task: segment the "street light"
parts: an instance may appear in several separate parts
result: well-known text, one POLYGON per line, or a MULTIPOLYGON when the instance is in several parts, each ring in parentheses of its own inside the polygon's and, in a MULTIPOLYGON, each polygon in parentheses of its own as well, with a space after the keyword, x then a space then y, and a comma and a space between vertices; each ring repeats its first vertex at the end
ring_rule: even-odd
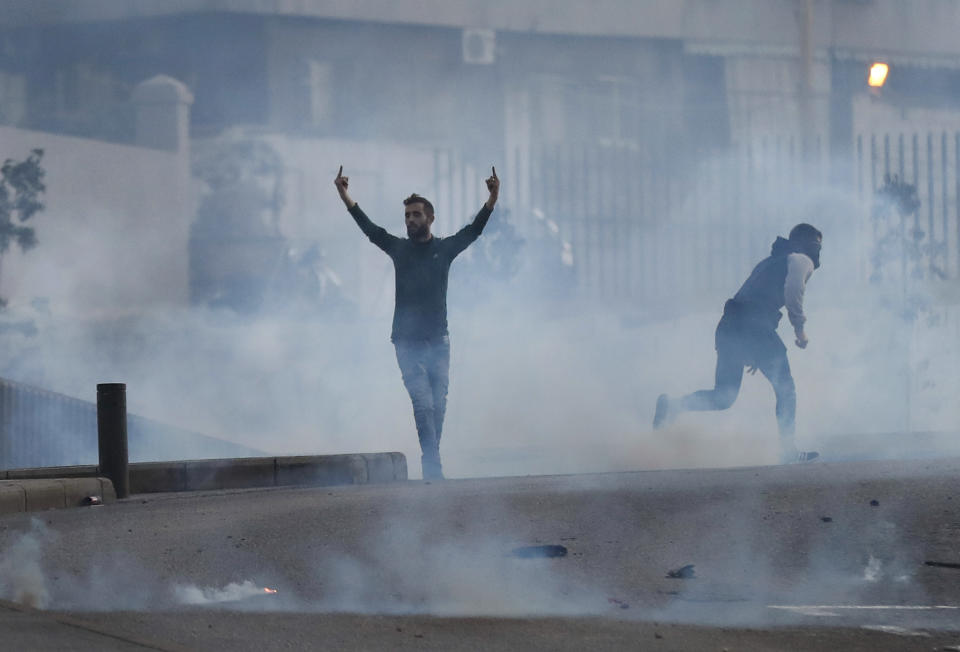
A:
POLYGON ((871 66, 869 71, 868 84, 870 87, 878 89, 884 86, 889 70, 889 66, 885 63, 881 62, 874 62, 871 66))

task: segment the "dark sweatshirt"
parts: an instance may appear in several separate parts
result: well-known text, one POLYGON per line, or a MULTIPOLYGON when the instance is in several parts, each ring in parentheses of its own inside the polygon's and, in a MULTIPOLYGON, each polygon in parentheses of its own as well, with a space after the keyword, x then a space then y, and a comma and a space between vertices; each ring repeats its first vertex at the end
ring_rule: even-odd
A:
POLYGON ((770 256, 758 263, 733 299, 734 305, 727 308, 737 312, 739 317, 764 327, 776 329, 781 316, 780 309, 786 306, 791 324, 799 331, 806 320, 803 310, 803 301, 805 286, 815 267, 813 260, 803 252, 797 243, 778 237, 772 246, 770 256))
POLYGON ((455 257, 480 236, 492 212, 484 205, 473 220, 452 236, 444 238, 434 236, 425 242, 396 237, 371 221, 355 203, 349 211, 364 234, 393 260, 395 271, 395 306, 391 341, 429 340, 448 335, 446 298, 450 265, 455 257))

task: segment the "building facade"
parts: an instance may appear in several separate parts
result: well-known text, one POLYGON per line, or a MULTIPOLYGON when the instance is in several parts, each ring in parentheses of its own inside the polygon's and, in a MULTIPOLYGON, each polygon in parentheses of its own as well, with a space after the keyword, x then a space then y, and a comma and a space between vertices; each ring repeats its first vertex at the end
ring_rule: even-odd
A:
MULTIPOLYGON (((619 298, 653 299, 673 265, 701 265, 683 280, 694 295, 728 287, 743 270, 715 263, 755 251, 794 214, 772 221, 771 196, 791 193, 794 184, 844 184, 868 199, 886 173, 896 173, 919 186, 943 244, 951 251, 950 274, 959 274, 956 193, 960 87, 960 5, 940 0, 736 0, 552 2, 389 1, 329 3, 316 0, 73 1, 43 4, 13 0, 0 18, 0 121, 11 127, 123 142, 134 140, 137 125, 129 97, 137 84, 160 73, 181 81, 194 95, 189 128, 196 151, 218 140, 262 142, 282 161, 266 208, 248 221, 247 238, 263 244, 253 277, 319 242, 329 253, 351 248, 350 257, 330 253, 345 283, 371 286, 368 254, 354 254, 326 178, 341 161, 353 172, 360 201, 383 219, 398 214, 398 200, 413 190, 436 197, 448 231, 458 227, 482 201, 481 178, 493 162, 504 177, 504 205, 527 234, 557 232, 556 250, 571 253, 577 282, 585 291, 619 298), (877 59, 890 64, 890 79, 880 92, 866 86, 867 69, 877 59), (681 240, 690 226, 708 233, 692 252, 681 240), (759 179, 767 192, 751 195, 759 179)), ((204 289, 193 291, 194 300, 211 300, 224 272, 193 266, 204 289)))

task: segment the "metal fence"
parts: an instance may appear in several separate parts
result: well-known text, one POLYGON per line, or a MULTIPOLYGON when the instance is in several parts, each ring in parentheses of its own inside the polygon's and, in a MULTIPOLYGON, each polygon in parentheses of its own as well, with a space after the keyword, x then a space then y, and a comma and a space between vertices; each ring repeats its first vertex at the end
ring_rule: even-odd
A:
MULTIPOLYGON (((501 203, 525 237, 535 237, 545 223, 571 246, 575 292, 607 302, 652 305, 679 301, 692 306, 733 292, 757 259, 767 253, 772 240, 798 221, 830 222, 824 213, 832 211, 845 232, 856 237, 859 258, 850 264, 850 271, 864 281, 870 277, 869 258, 879 236, 871 226, 871 206, 886 174, 896 175, 916 186, 921 204, 914 226, 925 234, 923 256, 949 279, 960 278, 960 133, 926 131, 909 134, 857 134, 852 145, 853 156, 832 154, 822 138, 803 139, 791 134, 763 136, 724 152, 698 153, 662 140, 646 147, 627 144, 559 145, 522 148, 511 153, 503 170, 501 203)), ((435 191, 447 214, 469 215, 484 198, 475 181, 488 173, 456 153, 440 152, 435 157, 435 191)))
POLYGON ((921 246, 913 253, 921 259, 920 266, 938 270, 938 276, 946 280, 960 278, 960 132, 934 131, 916 131, 893 133, 860 133, 855 138, 855 183, 858 197, 866 203, 882 185, 886 177, 894 177, 915 187, 921 208, 910 216, 911 224, 904 225, 921 246))
MULTIPOLYGON (((826 151, 818 139, 805 146, 798 137, 766 137, 732 151, 693 154, 663 139, 643 147, 629 144, 555 145, 515 150, 504 168, 501 205, 511 210, 511 218, 527 237, 552 230, 567 243, 572 254, 574 290, 582 296, 615 303, 656 303, 715 301, 718 294, 733 292, 757 256, 763 255, 787 222, 779 205, 797 184, 826 183, 826 151)), ((464 215, 483 198, 469 194, 472 186, 463 181, 485 174, 453 154, 437 156, 437 194, 450 204, 446 210, 464 215)))
MULTIPOLYGON (((97 404, 0 378, 0 469, 97 464, 97 404)), ((155 461, 177 459, 258 456, 263 452, 166 425, 153 420, 130 414, 128 418, 128 447, 131 461, 155 461)))

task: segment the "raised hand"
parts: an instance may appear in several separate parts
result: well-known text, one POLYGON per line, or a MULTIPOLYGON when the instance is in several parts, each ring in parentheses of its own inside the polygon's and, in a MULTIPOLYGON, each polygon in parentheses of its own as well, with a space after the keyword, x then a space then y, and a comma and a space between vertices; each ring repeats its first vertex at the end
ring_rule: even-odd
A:
POLYGON ((498 199, 500 183, 499 179, 496 174, 495 167, 492 167, 492 175, 485 180, 486 185, 489 193, 489 198, 486 204, 489 209, 492 209, 498 199))
POLYGON ((342 175, 343 170, 343 166, 341 165, 338 172, 337 176, 334 181, 336 187, 341 194, 347 190, 349 182, 349 178, 342 175))
POLYGON ((336 187, 341 198, 349 210, 355 203, 350 197, 347 191, 349 183, 349 178, 342 175, 343 168, 342 164, 334 181, 335 187, 336 187))

